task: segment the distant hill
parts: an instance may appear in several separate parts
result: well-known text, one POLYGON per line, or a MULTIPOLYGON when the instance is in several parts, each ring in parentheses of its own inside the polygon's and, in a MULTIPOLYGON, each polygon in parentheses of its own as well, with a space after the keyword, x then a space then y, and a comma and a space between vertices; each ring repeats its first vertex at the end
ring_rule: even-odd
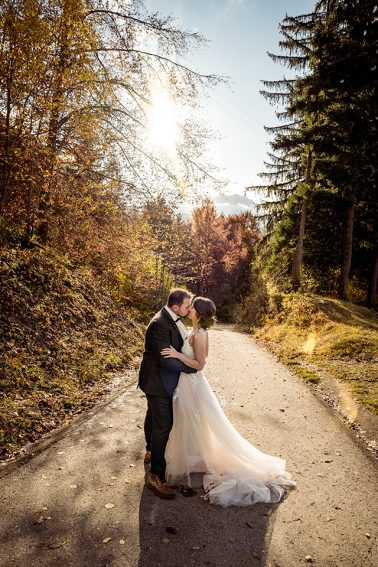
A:
MULTIPOLYGON (((254 201, 246 196, 238 194, 234 194, 230 195, 222 195, 215 197, 212 199, 215 205, 218 214, 231 215, 238 214, 249 211, 256 214, 256 205, 254 201)), ((179 207, 179 212, 184 220, 190 218, 192 209, 200 205, 200 203, 190 204, 185 203, 179 207)))

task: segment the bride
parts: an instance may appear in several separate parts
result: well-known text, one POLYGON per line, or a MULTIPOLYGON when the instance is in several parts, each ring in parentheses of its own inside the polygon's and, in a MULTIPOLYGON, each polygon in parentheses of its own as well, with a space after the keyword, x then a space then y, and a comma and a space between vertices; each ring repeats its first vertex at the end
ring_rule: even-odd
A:
POLYGON ((262 453, 239 434, 224 413, 214 393, 202 372, 208 355, 208 329, 214 324, 216 308, 212 300, 202 297, 196 297, 193 302, 188 315, 193 324, 193 332, 186 338, 181 353, 170 347, 162 350, 162 355, 167 358, 176 358, 198 371, 194 374, 181 373, 178 385, 173 396, 173 424, 165 454, 167 464, 166 477, 168 484, 185 484, 191 487, 202 483, 206 494, 204 498, 213 503, 226 507, 231 505, 246 506, 259 502, 279 502, 286 486, 296 485, 285 469, 285 463, 283 459, 262 453))

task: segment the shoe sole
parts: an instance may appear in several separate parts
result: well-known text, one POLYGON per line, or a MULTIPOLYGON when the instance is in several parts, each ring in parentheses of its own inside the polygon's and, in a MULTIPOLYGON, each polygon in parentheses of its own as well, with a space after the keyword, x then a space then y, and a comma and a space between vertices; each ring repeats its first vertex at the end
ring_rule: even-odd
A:
POLYGON ((169 495, 163 495, 153 487, 147 484, 145 484, 146 487, 150 489, 153 493, 163 499, 172 499, 176 496, 175 495, 174 493, 169 495))

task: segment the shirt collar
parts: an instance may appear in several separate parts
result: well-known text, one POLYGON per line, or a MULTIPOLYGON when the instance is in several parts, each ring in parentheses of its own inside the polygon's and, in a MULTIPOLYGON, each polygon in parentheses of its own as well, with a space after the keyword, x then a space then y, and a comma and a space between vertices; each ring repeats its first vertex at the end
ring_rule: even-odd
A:
POLYGON ((176 322, 176 320, 179 316, 172 311, 170 309, 166 304, 165 308, 167 311, 169 315, 170 315, 174 322, 176 322))

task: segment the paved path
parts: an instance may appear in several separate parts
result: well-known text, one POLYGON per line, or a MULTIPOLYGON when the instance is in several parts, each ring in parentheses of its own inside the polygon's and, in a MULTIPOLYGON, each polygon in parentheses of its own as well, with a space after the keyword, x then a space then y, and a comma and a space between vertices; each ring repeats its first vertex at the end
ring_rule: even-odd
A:
POLYGON ((292 567, 310 564, 306 556, 318 567, 376 567, 378 563, 377 466, 355 443, 348 430, 312 393, 310 388, 246 336, 229 327, 220 326, 210 334, 211 344, 209 362, 205 371, 227 414, 242 434, 263 451, 286 458, 288 467, 298 485, 280 505, 222 509, 205 502, 200 494, 189 498, 180 494, 172 501, 161 501, 143 486, 144 468, 143 424, 145 400, 140 391, 130 385, 115 399, 101 409, 90 413, 88 419, 71 428, 48 448, 25 464, 20 465, 0 479, 1 509, 0 525, 1 541, 0 565, 26 567, 60 566, 65 567, 195 567, 247 566, 292 567))

